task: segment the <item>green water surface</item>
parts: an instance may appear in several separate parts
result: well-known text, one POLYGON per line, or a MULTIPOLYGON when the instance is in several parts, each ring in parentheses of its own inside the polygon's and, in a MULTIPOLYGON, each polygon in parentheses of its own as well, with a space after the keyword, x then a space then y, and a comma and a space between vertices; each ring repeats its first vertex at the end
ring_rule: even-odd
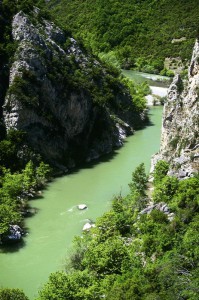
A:
POLYGON ((24 245, 18 247, 18 249, 12 248, 0 253, 0 286, 14 288, 22 288, 30 299, 34 299, 38 290, 47 280, 50 273, 63 268, 65 257, 69 250, 74 236, 81 234, 83 225, 86 223, 87 219, 95 220, 109 209, 112 197, 120 192, 124 195, 128 193, 128 184, 131 179, 131 174, 134 168, 144 161, 147 170, 149 170, 150 164, 150 158, 159 148, 162 107, 153 107, 150 112, 150 116, 152 124, 146 128, 137 132, 132 136, 127 138, 123 147, 98 162, 87 165, 71 174, 55 179, 47 188, 43 193, 42 198, 31 201, 31 206, 37 208, 38 212, 35 216, 26 219, 26 225, 29 233, 24 239, 24 245), (84 211, 79 211, 75 206, 84 202, 89 208, 84 211))
MULTIPOLYGON (((68 175, 56 179, 48 185, 47 189, 42 193, 42 198, 30 201, 32 207, 36 208, 37 212, 34 216, 26 219, 26 223, 28 234, 24 239, 24 243, 14 247, 2 249, 0 253, 0 287, 21 288, 30 299, 35 299, 38 290, 47 280, 50 273, 64 268, 65 257, 69 255, 73 239, 75 235, 81 235, 83 226, 89 218, 94 221, 110 208, 112 198, 119 193, 125 195, 129 192, 128 184, 131 180, 132 171, 143 161, 149 172, 151 155, 158 151, 160 142, 162 107, 151 107, 150 112, 151 125, 142 130, 138 131, 132 136, 126 139, 123 147, 117 150, 112 154, 105 157, 97 162, 88 164, 68 175), (77 209, 77 205, 84 203, 88 206, 88 210, 80 211, 77 209)), ((134 72, 128 71, 126 75, 130 78, 136 77, 134 72)), ((143 81, 142 76, 137 81, 143 81)))

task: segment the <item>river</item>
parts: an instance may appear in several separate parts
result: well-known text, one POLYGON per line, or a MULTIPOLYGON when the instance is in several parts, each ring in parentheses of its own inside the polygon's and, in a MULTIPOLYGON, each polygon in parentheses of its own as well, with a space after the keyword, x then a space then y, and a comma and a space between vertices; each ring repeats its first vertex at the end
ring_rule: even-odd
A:
POLYGON ((48 185, 41 198, 30 201, 31 206, 37 209, 37 213, 34 217, 26 218, 26 225, 29 233, 24 239, 24 244, 16 246, 18 248, 8 248, 0 253, 0 287, 22 288, 26 294, 30 299, 34 299, 37 295, 37 291, 47 280, 50 273, 63 268, 66 255, 70 252, 72 241, 75 235, 80 235, 84 224, 89 219, 95 220, 110 208, 112 198, 119 193, 125 195, 129 192, 128 184, 131 180, 131 176, 132 172, 141 162, 145 162, 146 170, 149 171, 151 155, 159 150, 162 107, 152 107, 150 110, 151 125, 142 130, 137 131, 134 135, 127 138, 123 147, 117 150, 112 154, 104 157, 97 162, 86 164, 80 169, 76 169, 70 174, 56 179, 48 185), (88 210, 79 211, 76 206, 83 203, 88 206, 88 210))

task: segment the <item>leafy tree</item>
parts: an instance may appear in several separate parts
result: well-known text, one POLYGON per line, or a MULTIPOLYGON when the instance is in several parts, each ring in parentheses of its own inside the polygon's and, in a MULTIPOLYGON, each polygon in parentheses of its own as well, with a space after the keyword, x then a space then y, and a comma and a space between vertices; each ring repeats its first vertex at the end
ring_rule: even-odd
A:
POLYGON ((184 180, 179 182, 178 191, 178 192, 175 198, 174 199, 175 202, 177 202, 179 207, 182 208, 188 208, 196 212, 199 210, 199 190, 198 179, 196 178, 191 178, 187 180, 187 179, 184 180))
POLYGON ((86 271, 81 272, 77 271, 69 275, 68 275, 63 272, 57 272, 50 275, 48 282, 39 293, 39 296, 37 300, 45 300, 49 299, 54 300, 66 300, 64 299, 73 300, 89 300, 100 299, 97 283, 94 277, 86 271))
POLYGON ((9 233, 9 225, 12 224, 20 224, 21 220, 22 220, 21 216, 19 212, 18 213, 15 205, 0 204, 0 236, 4 237, 5 235, 9 233))
POLYGON ((22 290, 18 289, 1 288, 0 289, 0 300, 28 300, 28 298, 24 293, 22 290))
POLYGON ((84 269, 82 262, 86 251, 87 250, 89 241, 92 238, 87 234, 85 234, 83 238, 78 236, 75 237, 73 241, 73 247, 70 254, 69 259, 67 259, 65 268, 66 272, 70 271, 71 269, 74 270, 79 270, 83 271, 84 269))
POLYGON ((23 180, 22 178, 22 174, 11 174, 10 170, 4 169, 4 173, 2 181, 2 192, 4 195, 8 195, 11 199, 16 199, 21 193, 23 189, 22 184, 23 180))
POLYGON ((159 184, 157 185, 155 190, 153 194, 153 200, 156 202, 160 202, 162 201, 167 203, 170 202, 177 191, 178 187, 178 179, 175 177, 169 176, 165 176, 159 184))
POLYGON ((138 192, 139 194, 143 196, 145 196, 145 192, 147 185, 148 180, 148 176, 146 174, 145 170, 144 163, 141 163, 135 170, 132 174, 132 181, 129 185, 131 192, 139 191, 138 192))
POLYGON ((191 223, 190 222, 189 227, 186 232, 183 239, 183 248, 184 246, 186 256, 187 256, 191 259, 194 264, 198 265, 199 257, 199 246, 198 248, 199 242, 199 215, 196 215, 193 219, 191 223))
POLYGON ((102 243, 96 243, 94 239, 91 243, 90 242, 88 248, 84 256, 83 263, 87 268, 88 270, 93 272, 97 274, 97 276, 104 276, 110 274, 121 274, 122 270, 123 260, 124 262, 128 258, 128 254, 127 250, 124 246, 122 241, 118 238, 116 237, 112 237, 107 239, 102 243))
POLYGON ((132 218, 133 210, 134 212, 137 208, 137 195, 133 196, 129 197, 131 196, 121 197, 121 195, 119 196, 114 198, 112 204, 113 211, 115 212, 115 224, 116 228, 123 236, 128 235, 131 231, 132 218))
POLYGON ((46 181, 50 178, 50 175, 52 171, 49 165, 44 163, 45 162, 41 162, 39 166, 36 169, 35 174, 37 185, 37 186, 41 186, 41 187, 45 185, 46 181))
POLYGON ((162 179, 166 176, 169 169, 169 165, 166 161, 160 160, 156 163, 155 169, 153 173, 154 180, 153 181, 154 185, 155 185, 162 181, 162 179))
POLYGON ((35 169, 33 164, 32 161, 29 161, 26 166, 25 169, 24 169, 22 174, 23 178, 23 187, 24 191, 29 191, 30 189, 35 187, 36 186, 35 169))
POLYGON ((107 238, 115 236, 119 233, 118 229, 116 226, 116 215, 114 211, 110 211, 106 213, 100 218, 96 221, 96 228, 93 230, 96 235, 96 240, 99 242, 104 242, 107 238))
POLYGON ((132 101, 136 110, 140 111, 139 112, 143 111, 146 107, 146 101, 145 96, 150 93, 150 89, 148 83, 137 84, 132 80, 131 80, 126 77, 121 77, 122 82, 129 90, 132 97, 132 101))
POLYGON ((141 286, 143 286, 142 279, 139 277, 138 276, 137 279, 133 273, 129 273, 131 274, 128 274, 128 278, 126 275, 124 278, 118 278, 120 279, 115 282, 114 281, 114 285, 110 287, 110 290, 108 290, 107 298, 110 300, 127 300, 131 299, 135 300, 139 300, 143 299, 142 296, 143 296, 141 292, 141 286))

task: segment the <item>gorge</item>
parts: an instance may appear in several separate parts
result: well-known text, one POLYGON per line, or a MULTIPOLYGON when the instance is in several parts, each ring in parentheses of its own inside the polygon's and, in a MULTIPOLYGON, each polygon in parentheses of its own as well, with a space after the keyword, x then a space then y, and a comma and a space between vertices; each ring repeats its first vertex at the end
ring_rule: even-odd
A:
POLYGON ((90 219, 95 220, 110 208, 112 197, 121 193, 125 196, 128 192, 128 183, 131 179, 131 172, 139 163, 144 162, 148 172, 150 167, 150 158, 159 148, 162 107, 151 107, 149 114, 151 125, 142 130, 137 131, 134 135, 126 139, 122 148, 115 151, 97 163, 90 163, 66 176, 57 179, 47 187, 43 194, 41 199, 31 201, 30 205, 38 211, 36 215, 30 218, 26 219, 26 225, 29 234, 24 238, 25 244, 18 248, 18 251, 12 251, 13 247, 10 249, 5 247, 5 252, 0 254, 0 263, 4 271, 1 275, 0 282, 1 286, 13 288, 15 287, 22 288, 30 299, 34 299, 38 289, 46 282, 48 275, 52 272, 63 268, 65 257, 70 249, 74 235, 80 235, 84 224, 90 219), (88 206, 88 210, 80 212, 76 209, 76 205, 85 202, 88 206), (149 140, 149 136, 153 137, 153 141, 149 140), (18 274, 14 277, 12 274, 18 274))
MULTIPOLYGON (((126 1, 120 3, 116 1, 96 1, 94 6, 90 8, 90 1, 59 1, 15 1, 0 0, 0 100, 1 106, 0 145, 0 263, 2 271, 0 277, 0 299, 28 300, 24 293, 11 288, 22 288, 29 299, 46 300, 99 300, 103 298, 110 300, 177 300, 198 300, 199 288, 199 213, 199 181, 198 172, 199 164, 198 110, 199 88, 199 43, 196 39, 187 77, 186 70, 174 77, 165 99, 147 97, 148 103, 164 102, 161 139, 160 134, 162 106, 154 106, 147 112, 145 96, 148 92, 148 85, 137 85, 121 75, 119 71, 105 62, 112 59, 124 67, 173 75, 162 64, 168 53, 172 55, 178 53, 182 56, 174 62, 182 62, 184 68, 190 56, 191 43, 196 36, 198 12, 196 3, 191 1, 126 1), (11 246, 6 243, 10 228, 22 226, 26 234, 20 243, 11 246), (58 24, 69 23, 61 28, 52 21, 52 14, 68 4, 67 8, 57 15, 58 24), (50 172, 49 163, 55 174, 64 174, 46 185, 50 172), (95 226, 89 232, 81 232, 86 222, 95 222, 95 226), (34 7, 37 2, 53 9, 51 16, 45 10, 34 7), (155 153, 152 160, 150 182, 147 177, 151 155, 155 153), (154 24, 162 24, 153 39, 154 24), (122 22, 118 22, 117 8, 121 8, 122 22), (78 210, 77 206, 86 203, 86 210, 78 210), (179 21, 171 19, 177 10, 179 21), (72 29, 78 39, 73 38, 68 26, 72 29), (35 215, 28 218, 27 209, 35 215), (120 23, 125 24, 124 31, 120 30, 120 23), (82 38, 87 48, 86 50, 78 37, 82 38), (94 27, 89 31, 85 30, 88 25, 94 27), (129 49, 137 34, 136 43, 129 49), (97 16, 94 20, 90 21, 90 16, 97 16), (194 25, 191 16, 196 16, 194 25), (101 60, 96 56, 107 58, 101 60), (131 26, 127 26, 130 19, 131 26)), ((161 82, 152 87, 152 93, 163 92, 161 82)), ((123 70, 124 74, 131 79, 137 71, 123 70)), ((155 75, 142 74, 147 80, 155 75)), ((170 57, 169 61, 173 64, 174 58, 170 57)))

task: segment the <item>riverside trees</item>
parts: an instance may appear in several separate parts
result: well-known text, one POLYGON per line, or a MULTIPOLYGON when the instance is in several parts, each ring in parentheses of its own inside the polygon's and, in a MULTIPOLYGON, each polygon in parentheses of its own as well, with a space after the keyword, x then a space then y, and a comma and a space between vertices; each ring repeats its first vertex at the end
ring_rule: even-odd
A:
MULTIPOLYGON (((161 299, 166 300, 183 299, 196 300, 199 292, 198 269, 198 251, 199 237, 197 233, 199 225, 198 221, 199 203, 198 194, 199 182, 197 177, 179 181, 175 178, 175 188, 166 199, 168 207, 173 213, 173 218, 169 219, 166 213, 155 207, 150 213, 144 213, 143 207, 139 205, 142 199, 147 197, 143 192, 147 177, 142 163, 133 173, 131 187, 131 193, 125 197, 119 196, 114 198, 111 210, 98 219, 95 227, 88 233, 84 233, 82 237, 76 237, 71 261, 66 266, 66 272, 58 272, 51 275, 48 282, 39 293, 38 300, 56 299, 99 299, 103 297, 107 299, 124 300, 134 299, 138 300, 149 299, 161 299)), ((154 194, 157 203, 162 202, 162 194, 167 193, 167 188, 174 180, 166 175, 166 166, 162 161, 153 175, 161 174, 161 180, 156 181, 154 194)))
MULTIPOLYGON (((14 130, 7 134, 7 138, 1 141, 0 142, 0 235, 2 241, 9 233, 10 225, 16 224, 22 226, 23 220, 22 216, 28 207, 28 198, 35 195, 36 191, 44 186, 50 175, 50 167, 39 159, 34 164, 31 160, 26 163, 19 159, 18 155, 22 152, 23 145, 22 140, 23 135, 19 132, 14 130)), ((30 156, 25 158, 27 159, 31 157, 30 156)))

